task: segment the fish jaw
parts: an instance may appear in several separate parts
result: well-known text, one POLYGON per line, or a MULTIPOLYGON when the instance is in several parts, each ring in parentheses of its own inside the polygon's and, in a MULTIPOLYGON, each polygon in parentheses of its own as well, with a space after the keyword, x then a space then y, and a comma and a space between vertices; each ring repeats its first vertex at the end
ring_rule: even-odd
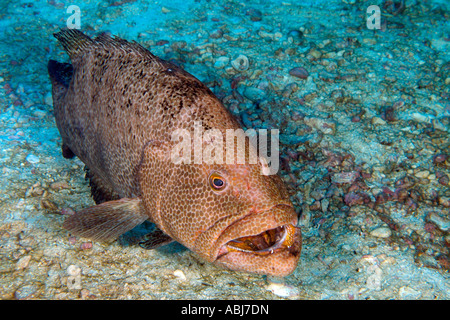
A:
POLYGON ((289 275, 296 269, 300 255, 301 247, 301 233, 299 228, 295 228, 298 235, 293 245, 286 249, 271 253, 267 255, 261 255, 248 252, 231 251, 219 257, 216 261, 217 264, 222 265, 230 270, 277 276, 283 277, 289 275))
POLYGON ((210 257, 216 264, 221 265, 231 270, 270 275, 277 276, 286 276, 293 272, 297 266, 301 250, 301 233, 300 228, 294 227, 297 223, 297 217, 292 206, 282 204, 275 206, 267 210, 260 212, 253 212, 234 222, 222 231, 212 247, 210 257))

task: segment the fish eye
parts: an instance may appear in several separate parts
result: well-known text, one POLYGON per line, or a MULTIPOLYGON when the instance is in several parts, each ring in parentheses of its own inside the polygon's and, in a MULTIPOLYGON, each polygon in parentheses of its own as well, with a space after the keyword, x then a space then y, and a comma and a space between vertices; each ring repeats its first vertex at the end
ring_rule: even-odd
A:
POLYGON ((226 181, 225 180, 222 176, 217 173, 212 173, 209 178, 209 182, 212 189, 216 191, 219 191, 224 189, 226 185, 226 181))

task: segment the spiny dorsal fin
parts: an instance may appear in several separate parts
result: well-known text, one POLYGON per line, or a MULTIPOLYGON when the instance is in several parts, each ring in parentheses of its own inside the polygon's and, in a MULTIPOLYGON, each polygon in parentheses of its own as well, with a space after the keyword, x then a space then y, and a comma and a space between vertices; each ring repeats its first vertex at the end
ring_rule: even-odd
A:
POLYGON ((90 48, 103 49, 107 51, 114 50, 119 50, 125 53, 134 53, 139 55, 143 58, 156 62, 163 67, 164 62, 159 58, 154 55, 148 50, 136 42, 129 42, 126 40, 116 37, 112 38, 108 33, 104 32, 100 34, 94 39, 92 39, 79 30, 73 29, 64 29, 59 32, 54 34, 54 35, 61 43, 66 51, 70 55, 71 60, 82 53, 84 51, 90 48))
POLYGON ((154 55, 148 50, 138 43, 134 41, 130 42, 117 36, 111 37, 109 33, 103 32, 97 36, 94 40, 97 44, 107 48, 108 46, 117 49, 122 50, 126 52, 133 52, 139 54, 143 57, 148 58, 155 61, 160 62, 160 59, 154 55))
POLYGON ((64 29, 54 34, 54 35, 62 45, 66 51, 69 55, 71 59, 79 55, 82 51, 91 46, 95 43, 90 37, 86 35, 82 32, 76 29, 64 29))

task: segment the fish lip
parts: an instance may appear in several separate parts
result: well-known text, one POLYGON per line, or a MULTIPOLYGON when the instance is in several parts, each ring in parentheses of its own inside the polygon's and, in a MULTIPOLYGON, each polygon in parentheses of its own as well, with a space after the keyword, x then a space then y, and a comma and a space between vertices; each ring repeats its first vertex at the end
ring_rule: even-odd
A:
MULTIPOLYGON (((301 229, 290 224, 286 224, 285 226, 289 226, 294 231, 292 235, 292 241, 289 246, 285 246, 274 251, 263 255, 253 252, 232 250, 221 255, 216 259, 215 263, 228 269, 236 271, 255 273, 279 277, 283 277, 293 273, 297 266, 300 257, 302 236, 301 238, 301 229)), ((264 250, 271 250, 268 248, 264 250)))
MULTIPOLYGON (((274 222, 268 226, 262 227, 251 233, 247 234, 242 234, 238 237, 228 237, 224 236, 228 230, 242 223, 242 221, 247 220, 261 216, 275 209, 279 209, 284 207, 293 210, 292 204, 282 203, 263 210, 254 211, 235 221, 224 230, 222 232, 212 249, 211 255, 215 261, 230 253, 226 247, 231 241, 246 237, 255 237, 271 230, 278 228, 282 228, 284 233, 289 228, 296 228, 297 220, 298 220, 296 215, 294 215, 289 219, 282 220, 277 222, 274 222)), ((279 239, 273 246, 263 249, 263 251, 269 250, 263 253, 272 253, 279 250, 282 243, 279 239), (272 248, 274 252, 270 252, 272 248)), ((242 254, 251 254, 253 255, 261 253, 256 251, 238 251, 242 254)), ((283 232, 281 239, 284 239, 285 235, 283 232)))

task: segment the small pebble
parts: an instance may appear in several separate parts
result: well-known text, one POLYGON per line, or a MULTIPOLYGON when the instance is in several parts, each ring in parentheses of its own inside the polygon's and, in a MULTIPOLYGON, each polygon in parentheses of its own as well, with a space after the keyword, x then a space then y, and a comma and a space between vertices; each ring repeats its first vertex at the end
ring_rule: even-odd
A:
POLYGON ((161 12, 165 14, 168 13, 172 12, 172 10, 163 6, 161 9, 161 12))
POLYGON ((17 270, 21 270, 26 269, 31 259, 31 257, 32 256, 28 255, 20 258, 17 262, 15 268, 17 270))
POLYGON ((304 37, 303 33, 299 30, 290 30, 287 35, 288 39, 291 38, 294 43, 297 43, 303 41, 304 37))
POLYGON ((41 199, 40 203, 42 207, 43 208, 52 212, 58 212, 59 210, 58 205, 55 203, 49 200, 44 198, 45 199, 41 199))
POLYGON ((371 122, 374 125, 385 125, 386 123, 386 121, 379 117, 372 117, 371 122))
POLYGON ((26 161, 32 164, 35 164, 40 162, 40 161, 39 157, 36 156, 32 154, 30 154, 26 157, 26 161))
POLYGON ((70 245, 74 245, 75 244, 77 240, 76 237, 72 236, 70 237, 69 237, 68 241, 70 245))
POLYGON ((75 265, 69 265, 69 267, 67 269, 67 273, 71 276, 77 276, 81 274, 81 268, 79 266, 75 265))
POLYGON ((320 51, 319 51, 314 48, 309 51, 308 56, 312 59, 319 59, 321 56, 322 55, 320 51))
POLYGON ((321 203, 321 208, 322 212, 325 212, 323 213, 327 212, 330 202, 329 199, 322 199, 320 203, 321 203))
POLYGON ((392 235, 392 231, 387 227, 379 227, 370 232, 370 235, 375 237, 382 238, 387 238, 391 236, 392 235))
POLYGON ((253 8, 251 8, 246 11, 246 15, 249 16, 251 21, 261 21, 262 19, 262 12, 260 10, 253 8))
POLYGON ((439 204, 447 208, 450 207, 450 197, 446 197, 442 196, 438 199, 439 204))
POLYGON ((304 122, 309 126, 319 130, 323 133, 325 134, 329 134, 334 135, 336 130, 336 124, 333 120, 329 119, 325 119, 313 117, 304 117, 304 122))
POLYGON ((252 122, 249 118, 249 116, 247 112, 242 112, 241 114, 241 118, 243 125, 247 128, 251 128, 252 126, 252 122))
POLYGON ((382 111, 381 116, 383 120, 385 120, 389 122, 394 122, 398 120, 397 117, 396 109, 392 106, 387 106, 382 109, 382 111))
POLYGON ((64 208, 62 208, 60 213, 63 215, 71 215, 75 214, 75 211, 73 209, 66 207, 64 208))
POLYGON ((266 95, 265 91, 258 88, 252 87, 245 87, 244 92, 243 90, 243 95, 247 98, 252 101, 259 101, 263 99, 266 95))
POLYGON ((344 172, 336 173, 332 176, 331 180, 333 183, 340 184, 350 184, 354 182, 359 176, 359 174, 357 171, 354 171, 350 172, 344 172))
POLYGON ((421 296, 421 292, 415 290, 407 286, 404 286, 399 289, 399 295, 401 299, 410 300, 415 299, 419 299, 421 296))
POLYGON ((145 32, 141 32, 138 34, 138 38, 146 38, 150 35, 149 34, 145 32))
POLYGON ((431 123, 431 121, 434 117, 434 116, 426 114, 424 114, 417 112, 413 112, 411 115, 412 119, 419 122, 427 123, 431 123))
POLYGON ((91 249, 93 246, 92 242, 83 242, 80 246, 80 248, 84 250, 91 249))
POLYGON ((169 41, 167 40, 160 40, 156 42, 157 47, 158 46, 162 46, 169 43, 169 41))
POLYGON ((436 212, 432 212, 427 216, 427 220, 431 222, 436 225, 439 229, 445 232, 449 231, 450 229, 450 219, 436 212))
POLYGON ((444 238, 445 243, 447 247, 450 247, 450 234, 447 234, 444 238))
POLYGON ((308 136, 291 135, 285 134, 280 134, 280 142, 285 145, 297 145, 301 143, 303 143, 308 140, 308 136))
POLYGON ((383 272, 381 268, 377 267, 376 266, 373 270, 369 270, 373 272, 367 279, 366 282, 366 287, 369 289, 378 291, 382 288, 381 284, 383 272))
POLYGON ((228 57, 224 56, 218 58, 217 59, 214 64, 214 68, 218 69, 222 69, 227 66, 230 60, 228 57))
POLYGON ((422 170, 424 171, 420 171, 416 173, 415 172, 415 176, 418 178, 427 178, 430 174, 431 173, 427 170, 422 170))
POLYGON ((445 154, 439 154, 433 157, 433 162, 436 163, 442 163, 449 157, 445 154))
POLYGON ((213 39, 217 39, 222 38, 223 34, 224 34, 222 30, 221 29, 217 29, 210 33, 209 37, 213 39))
POLYGON ((450 181, 449 177, 446 175, 441 176, 438 180, 438 181, 441 185, 448 186, 450 181))
POLYGON ((44 103, 49 106, 52 106, 53 104, 52 94, 51 92, 47 92, 47 93, 44 98, 44 103))
POLYGON ((301 67, 298 67, 291 69, 289 72, 290 75, 301 79, 307 79, 309 75, 308 71, 305 68, 301 67))
POLYGON ((67 183, 63 181, 58 181, 60 182, 55 182, 50 185, 50 188, 56 191, 58 191, 62 189, 66 189, 71 187, 67 184, 67 183))
POLYGON ((270 282, 266 289, 270 291, 274 294, 281 297, 286 298, 294 298, 299 296, 299 289, 295 287, 281 283, 270 282))
POLYGON ((186 281, 187 279, 183 271, 178 269, 173 272, 173 275, 178 279, 182 281, 186 281))
POLYGON ((14 297, 19 300, 25 299, 32 298, 32 296, 38 289, 39 288, 35 285, 26 285, 18 289, 14 292, 14 297))
POLYGON ((81 289, 80 294, 81 299, 87 299, 91 297, 90 292, 88 289, 81 289))
POLYGON ((45 117, 48 114, 45 111, 41 110, 35 110, 33 113, 33 115, 41 119, 45 117))
POLYGON ((235 70, 240 72, 248 70, 249 66, 249 61, 247 57, 246 56, 241 54, 242 55, 238 55, 235 59, 231 61, 231 64, 235 70))

